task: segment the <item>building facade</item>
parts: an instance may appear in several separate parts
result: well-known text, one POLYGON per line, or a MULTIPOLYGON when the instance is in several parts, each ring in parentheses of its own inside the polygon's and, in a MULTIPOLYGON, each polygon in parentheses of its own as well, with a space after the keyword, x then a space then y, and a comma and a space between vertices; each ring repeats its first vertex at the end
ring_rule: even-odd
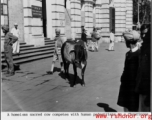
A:
MULTIPOLYGON (((118 40, 121 39, 122 33, 127 29, 132 29, 132 25, 133 21, 132 19, 133 11, 133 0, 1 0, 1 25, 9 25, 10 29, 14 26, 14 23, 18 23, 19 28, 21 33, 20 38, 19 37, 20 42, 27 42, 25 43, 37 46, 43 46, 45 37, 53 39, 55 35, 55 29, 57 28, 61 29, 61 35, 66 38, 80 38, 81 34, 81 26, 84 26, 87 31, 92 32, 93 27, 102 27, 102 35, 108 42, 108 39, 111 27, 112 25, 115 29, 115 33, 118 40), (114 8, 114 12, 110 12, 110 8, 114 8)), ((1 46, 3 52, 3 38, 4 36, 1 30, 1 46)))

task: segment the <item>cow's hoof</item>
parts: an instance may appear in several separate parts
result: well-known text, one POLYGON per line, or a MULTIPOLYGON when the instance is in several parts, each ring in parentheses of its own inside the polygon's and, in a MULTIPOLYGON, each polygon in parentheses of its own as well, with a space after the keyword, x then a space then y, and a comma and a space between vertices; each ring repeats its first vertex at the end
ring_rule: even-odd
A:
POLYGON ((85 84, 82 84, 82 87, 85 87, 85 84))
POLYGON ((71 85, 71 87, 75 88, 76 86, 75 85, 71 85))
POLYGON ((50 75, 54 74, 53 73, 52 71, 47 71, 46 73, 50 75))

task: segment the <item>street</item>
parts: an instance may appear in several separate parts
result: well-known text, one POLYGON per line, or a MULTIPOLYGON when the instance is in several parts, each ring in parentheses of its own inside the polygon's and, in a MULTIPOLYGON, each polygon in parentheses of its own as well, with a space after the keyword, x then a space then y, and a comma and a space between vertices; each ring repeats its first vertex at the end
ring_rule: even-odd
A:
MULTIPOLYGON (((52 58, 44 59, 21 65, 21 70, 16 72, 15 76, 9 77, 5 77, 3 74, 2 81, 2 111, 15 111, 36 112, 40 111, 45 112, 115 112, 119 112, 123 111, 123 108, 117 105, 117 99, 119 90, 120 80, 121 75, 123 71, 124 64, 125 54, 128 50, 124 43, 115 43, 115 48, 114 46, 115 51, 110 51, 112 52, 107 51, 109 43, 102 43, 100 47, 99 52, 89 52, 88 56, 88 64, 86 68, 85 75, 84 80, 85 78, 86 86, 82 87, 80 83, 81 74, 80 73, 80 69, 78 69, 78 75, 79 77, 75 88, 70 87, 69 81, 65 79, 64 74, 60 74, 59 70, 60 66, 59 62, 56 63, 55 73, 52 75, 47 75, 46 71, 50 70, 52 58)), ((70 66, 69 72, 71 80, 73 77, 73 68, 71 64, 70 66)))

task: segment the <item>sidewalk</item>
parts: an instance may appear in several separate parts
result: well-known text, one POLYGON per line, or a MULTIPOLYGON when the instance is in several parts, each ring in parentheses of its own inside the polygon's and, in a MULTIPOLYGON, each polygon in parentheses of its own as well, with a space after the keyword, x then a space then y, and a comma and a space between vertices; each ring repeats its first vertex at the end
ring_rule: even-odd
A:
MULTIPOLYGON (((115 43, 115 51, 111 52, 107 51, 108 44, 104 43, 100 47, 99 52, 89 52, 88 64, 86 69, 85 76, 86 87, 83 87, 79 84, 76 85, 76 88, 71 88, 69 83, 64 79, 64 75, 59 73, 59 69, 60 65, 57 61, 56 66, 56 72, 52 75, 47 75, 46 71, 50 70, 52 58, 37 61, 21 65, 21 70, 16 72, 15 76, 6 78, 4 75, 2 78, 2 111, 38 111, 59 112, 57 111, 64 112, 75 112, 73 111, 80 112, 102 112, 106 111, 107 112, 122 111, 122 108, 117 105, 117 100, 120 82, 120 76, 121 76, 124 64, 125 54, 128 49, 126 47, 124 43, 115 43)), ((73 78, 73 68, 71 64, 69 70, 70 74, 70 78, 73 78)), ((81 78, 80 70, 78 68, 78 76, 81 78)))

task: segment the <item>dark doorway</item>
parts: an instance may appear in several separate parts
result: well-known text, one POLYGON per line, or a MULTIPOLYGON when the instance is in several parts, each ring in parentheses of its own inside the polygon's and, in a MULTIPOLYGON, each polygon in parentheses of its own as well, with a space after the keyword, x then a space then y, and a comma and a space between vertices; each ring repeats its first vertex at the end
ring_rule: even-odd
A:
POLYGON ((43 23, 43 29, 44 37, 47 37, 47 24, 46 11, 46 0, 42 0, 42 9, 43 19, 42 17, 43 23))
POLYGON ((110 8, 110 33, 113 28, 114 32, 115 34, 115 8, 111 7, 110 8))

